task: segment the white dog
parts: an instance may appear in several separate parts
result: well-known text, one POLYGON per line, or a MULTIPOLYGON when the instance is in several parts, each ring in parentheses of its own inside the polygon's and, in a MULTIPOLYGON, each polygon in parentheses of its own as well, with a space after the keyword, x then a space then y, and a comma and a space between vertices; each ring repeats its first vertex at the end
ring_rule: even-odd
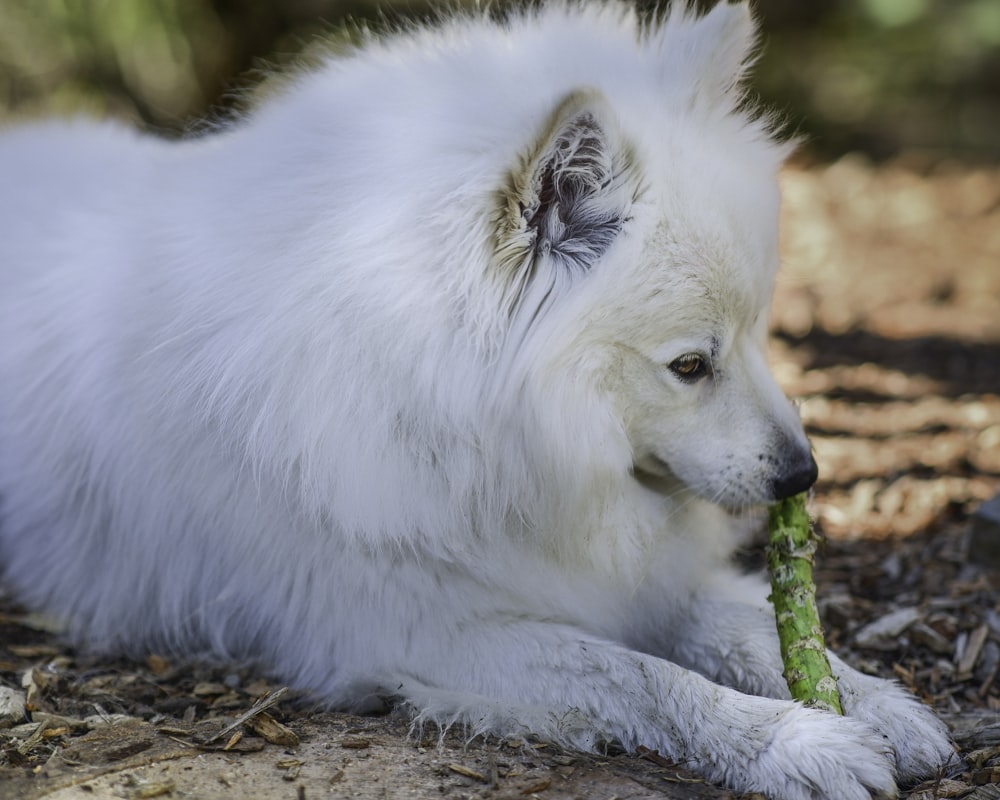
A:
POLYGON ((246 119, 207 137, 169 144, 110 124, 62 123, 16 127, 0 136, 0 551, 5 578, 27 603, 60 613, 88 646, 137 654, 151 649, 223 659, 247 657, 337 706, 359 708, 389 696, 410 704, 419 718, 496 734, 531 734, 584 750, 610 742, 653 748, 732 788, 788 799, 893 796, 896 783, 931 774, 952 754, 944 728, 929 710, 891 683, 861 675, 834 658, 847 717, 806 708, 787 699, 765 584, 730 568, 734 513, 806 489, 816 470, 796 414, 765 368, 765 328, 777 262, 777 172, 786 152, 739 89, 756 33, 746 5, 719 5, 703 18, 679 8, 647 26, 622 5, 561 5, 496 21, 468 17, 366 44, 291 80, 246 119))

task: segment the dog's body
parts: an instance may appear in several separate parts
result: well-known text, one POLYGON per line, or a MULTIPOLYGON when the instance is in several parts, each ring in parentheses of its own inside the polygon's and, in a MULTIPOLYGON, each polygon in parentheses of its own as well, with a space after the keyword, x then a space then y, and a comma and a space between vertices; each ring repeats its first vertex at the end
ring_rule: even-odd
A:
POLYGON ((553 8, 497 24, 468 19, 367 46, 296 79, 242 123, 206 138, 169 145, 106 124, 42 125, 7 131, 0 139, 0 562, 25 601, 69 617, 75 636, 100 648, 252 659, 339 706, 361 707, 384 695, 405 699, 423 718, 495 733, 532 733, 581 749, 609 740, 655 748, 716 780, 783 798, 863 798, 934 770, 951 752, 941 723, 903 691, 834 662, 849 717, 835 717, 788 701, 764 584, 727 566, 735 539, 729 512, 803 490, 816 475, 800 423, 765 368, 765 319, 776 266, 777 172, 784 154, 762 122, 743 111, 739 82, 754 35, 746 8, 723 5, 699 20, 677 10, 644 33, 629 11, 616 7, 553 8))

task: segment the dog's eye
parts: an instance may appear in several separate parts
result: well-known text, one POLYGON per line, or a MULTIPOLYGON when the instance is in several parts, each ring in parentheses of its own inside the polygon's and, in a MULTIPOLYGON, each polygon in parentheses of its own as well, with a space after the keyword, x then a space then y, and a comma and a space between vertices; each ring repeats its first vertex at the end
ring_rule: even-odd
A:
POLYGON ((683 355, 671 362, 668 367, 678 378, 686 382, 693 382, 709 375, 709 367, 705 359, 701 356, 697 354, 692 353, 683 355))

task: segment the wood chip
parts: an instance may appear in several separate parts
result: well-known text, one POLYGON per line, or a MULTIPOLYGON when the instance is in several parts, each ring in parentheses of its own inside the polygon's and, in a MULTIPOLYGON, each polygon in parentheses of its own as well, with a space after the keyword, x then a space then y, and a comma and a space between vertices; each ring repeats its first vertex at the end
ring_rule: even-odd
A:
POLYGON ((350 749, 357 750, 369 748, 371 743, 369 739, 356 738, 346 738, 340 742, 340 746, 345 749, 350 749))
POLYGON ((220 683, 208 682, 204 682, 196 684, 191 692, 196 696, 203 697, 221 695, 225 694, 230 690, 226 686, 220 683))
POLYGON ((909 796, 909 800, 936 800, 940 798, 957 798, 968 794, 972 787, 962 781, 943 779, 929 782, 926 788, 919 787, 909 796))
POLYGON ((31 735, 18 745, 17 752, 23 756, 27 754, 43 740, 44 733, 47 727, 46 723, 40 723, 31 735))
POLYGON ((264 697, 270 694, 272 690, 272 686, 265 681, 260 679, 257 679, 244 688, 244 693, 251 697, 264 697))
POLYGON ((989 633, 989 627, 984 623, 975 628, 970 634, 957 662, 957 680, 965 680, 972 677, 973 671, 989 633))
POLYGON ((481 773, 475 770, 460 764, 453 763, 448 765, 448 769, 451 771, 469 778, 477 780, 485 783, 489 782, 487 777, 481 773))
POLYGON ((6 728, 24 722, 26 718, 25 713, 26 693, 6 686, 0 686, 0 728, 6 728))
POLYGON ((981 700, 986 699, 989 692, 992 687, 1000 669, 1000 664, 994 664, 991 670, 982 683, 977 693, 977 695, 981 700))
POLYGON ((258 735, 269 743, 285 747, 298 747, 300 743, 299 737, 289 728, 276 720, 264 711, 248 721, 249 727, 258 735))
POLYGON ((170 671, 171 667, 170 663, 165 657, 155 654, 149 654, 146 658, 146 665, 153 674, 158 676, 163 675, 170 671))
POLYGON ((181 725, 170 723, 164 723, 156 726, 156 731, 161 734, 173 737, 189 737, 194 733, 194 729, 188 725, 181 725))
POLYGON ((544 791, 550 787, 552 782, 551 779, 546 778, 534 782, 523 788, 519 791, 523 795, 528 795, 538 793, 544 791))
POLYGON ((8 648, 12 654, 24 658, 46 658, 55 656, 60 654, 61 649, 53 645, 9 645, 8 648))
POLYGON ((175 789, 175 785, 173 781, 166 781, 147 783, 129 792, 129 797, 144 800, 147 798, 153 798, 172 793, 175 789))
MULTIPOLYGON (((83 720, 45 712, 35 711, 32 716, 35 723, 46 723, 48 728, 66 727, 73 731, 85 730, 92 727, 87 720, 83 720)), ((135 719, 126 716, 120 717, 118 721, 123 721, 127 719, 135 719)))
MULTIPOLYGON (((992 766, 973 771, 972 776, 972 780, 975 785, 984 787, 988 786, 992 787, 995 784, 1000 783, 1000 766, 992 766)), ((999 793, 993 797, 1000 796, 999 793)))
POLYGON ((891 612, 873 621, 864 627, 855 634, 855 644, 860 647, 872 649, 896 648, 895 639, 922 617, 919 609, 915 607, 904 607, 891 612))
POLYGON ((950 641, 933 628, 919 621, 911 627, 909 631, 910 638, 913 643, 928 648, 933 652, 940 655, 952 654, 952 645, 950 641))
POLYGON ((639 756, 645 760, 649 761, 661 767, 668 769, 677 769, 677 764, 669 759, 665 758, 658 752, 642 746, 639 746, 636 751, 639 756))
MULTIPOLYGON (((969 546, 969 558, 977 564, 989 566, 995 569, 1000 568, 1000 493, 984 503, 972 514, 969 546)), ((990 447, 989 451, 995 451, 997 447, 990 447)))
POLYGON ((234 722, 205 741, 205 744, 210 744, 228 735, 235 730, 280 701, 288 691, 288 687, 282 687, 272 694, 261 699, 248 711, 235 720, 234 722))

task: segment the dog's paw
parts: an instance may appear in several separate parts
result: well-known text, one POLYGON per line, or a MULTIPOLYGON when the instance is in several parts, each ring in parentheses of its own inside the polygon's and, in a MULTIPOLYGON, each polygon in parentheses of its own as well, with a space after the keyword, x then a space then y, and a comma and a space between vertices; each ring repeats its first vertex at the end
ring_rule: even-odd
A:
POLYGON ((771 705, 755 722, 741 730, 741 743, 733 750, 743 750, 743 757, 723 758, 724 746, 716 750, 713 767, 706 770, 709 778, 742 792, 760 792, 775 800, 863 800, 896 798, 897 794, 892 750, 883 736, 862 721, 784 701, 772 701, 771 705))
POLYGON ((781 787, 773 796, 795 800, 817 800, 836 797, 845 800, 869 800, 873 798, 895 798, 897 794, 891 749, 885 739, 871 727, 858 720, 796 706, 775 726, 774 737, 760 757, 760 767, 773 774, 776 788, 781 787))
POLYGON ((866 723, 881 733, 894 752, 898 779, 905 783, 932 777, 957 758, 945 725, 934 715, 933 711, 899 686, 889 681, 868 678, 863 682, 841 680, 845 713, 866 723))

